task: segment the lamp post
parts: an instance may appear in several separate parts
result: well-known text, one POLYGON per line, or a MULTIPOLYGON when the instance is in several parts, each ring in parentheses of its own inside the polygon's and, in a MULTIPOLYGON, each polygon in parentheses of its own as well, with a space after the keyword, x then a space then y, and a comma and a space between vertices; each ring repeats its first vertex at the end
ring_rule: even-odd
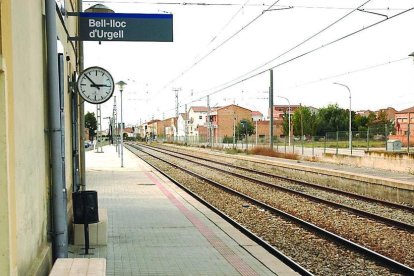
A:
POLYGON ((289 99, 285 97, 281 96, 275 96, 286 100, 287 100, 288 104, 288 128, 289 144, 289 148, 291 144, 291 107, 289 99))
POLYGON ((116 83, 116 84, 119 88, 121 100, 119 101, 121 102, 120 121, 121 128, 120 129, 120 136, 121 146, 120 150, 121 158, 121 169, 123 166, 123 106, 122 93, 125 85, 127 85, 128 84, 123 81, 122 80, 116 83))
MULTIPOLYGON (((410 122, 411 118, 411 116, 410 118, 411 113, 409 113, 408 120, 408 127, 407 131, 408 129, 407 144, 407 151, 409 155, 410 153, 410 138, 411 132, 410 128, 411 120, 410 122)), ((414 52, 412 52, 412 53, 408 55, 414 59, 414 52)))
POLYGON ((344 87, 347 88, 347 89, 349 93, 349 149, 352 156, 352 120, 351 103, 351 93, 350 89, 347 85, 335 82, 333 84, 339 85, 344 87))

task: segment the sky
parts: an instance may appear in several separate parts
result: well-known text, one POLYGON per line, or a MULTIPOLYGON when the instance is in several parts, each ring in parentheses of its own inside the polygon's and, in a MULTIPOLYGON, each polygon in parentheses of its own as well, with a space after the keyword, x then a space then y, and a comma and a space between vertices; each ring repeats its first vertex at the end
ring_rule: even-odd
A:
MULTIPOLYGON (((116 83, 121 79, 128 84, 123 93, 123 119, 127 125, 143 123, 152 119, 161 119, 175 116, 175 89, 179 90, 178 94, 180 114, 192 106, 207 105, 206 95, 210 95, 210 106, 223 106, 235 103, 246 108, 259 111, 267 116, 270 79, 269 69, 273 67, 274 104, 300 104, 318 108, 337 103, 341 108, 349 108, 349 93, 346 87, 333 84, 337 82, 348 86, 351 92, 352 111, 393 107, 400 110, 414 106, 414 61, 408 55, 414 51, 414 10, 404 11, 414 7, 413 0, 335 0, 278 0, 245 0, 185 1, 161 0, 157 1, 135 0, 84 1, 84 9, 100 2, 119 13, 172 13, 174 20, 174 42, 84 42, 85 67, 100 66, 110 71, 116 83)), ((102 104, 102 117, 112 116, 114 100, 102 104)), ((96 106, 87 104, 85 110, 96 113, 96 106)), ((120 95, 116 88, 117 108, 120 115, 120 95)))

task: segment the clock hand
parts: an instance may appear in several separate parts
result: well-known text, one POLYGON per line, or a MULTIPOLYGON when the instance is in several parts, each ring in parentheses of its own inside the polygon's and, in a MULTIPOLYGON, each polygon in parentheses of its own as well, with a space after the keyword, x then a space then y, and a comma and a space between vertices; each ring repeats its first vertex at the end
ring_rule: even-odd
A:
POLYGON ((99 87, 112 87, 109 85, 101 84, 97 84, 94 86, 99 87))
POLYGON ((94 81, 86 74, 85 73, 86 78, 92 83, 91 86, 92 87, 97 87, 100 91, 100 87, 96 85, 94 81))

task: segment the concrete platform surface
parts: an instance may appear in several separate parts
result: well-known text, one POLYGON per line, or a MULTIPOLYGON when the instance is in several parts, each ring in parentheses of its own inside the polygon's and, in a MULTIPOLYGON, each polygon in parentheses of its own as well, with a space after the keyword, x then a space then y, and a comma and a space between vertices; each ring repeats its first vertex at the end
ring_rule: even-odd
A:
POLYGON ((88 251, 94 255, 81 255, 85 251, 79 246, 70 246, 70 258, 106 258, 106 275, 297 275, 295 272, 210 210, 183 191, 127 150, 124 150, 124 167, 120 168, 121 162, 114 146, 105 146, 102 153, 91 151, 86 152, 86 180, 87 190, 97 190, 99 208, 106 208, 108 213, 108 246, 98 246, 88 251))

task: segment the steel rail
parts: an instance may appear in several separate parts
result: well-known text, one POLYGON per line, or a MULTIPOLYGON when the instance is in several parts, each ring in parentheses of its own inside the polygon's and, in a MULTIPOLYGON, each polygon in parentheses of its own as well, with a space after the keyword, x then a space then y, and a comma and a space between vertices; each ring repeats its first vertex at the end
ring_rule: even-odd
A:
POLYGON ((152 157, 168 164, 169 165, 178 169, 208 183, 251 202, 258 206, 294 222, 305 228, 315 232, 322 236, 323 236, 354 250, 371 258, 381 264, 386 264, 392 269, 408 275, 414 275, 414 269, 407 266, 392 259, 344 238, 317 226, 311 223, 305 221, 292 215, 253 198, 249 196, 227 187, 217 182, 211 180, 203 176, 156 156, 147 152, 136 146, 133 147, 152 157))
MULTIPOLYGON (((399 209, 403 209, 414 213, 414 207, 409 206, 396 203, 375 198, 341 190, 312 183, 300 180, 293 179, 288 177, 275 175, 273 174, 261 171, 257 171, 247 168, 214 160, 209 159, 185 153, 174 151, 169 149, 161 148, 163 150, 172 152, 186 156, 210 162, 224 165, 249 172, 259 174, 265 176, 279 179, 301 185, 310 186, 314 188, 343 195, 354 198, 377 203, 387 206, 399 209)), ((269 166, 276 167, 278 166, 269 163, 259 162, 261 164, 267 165, 269 166)), ((318 172, 317 174, 328 176, 329 175, 318 172)), ((241 161, 254 162, 249 160, 244 159, 241 161)), ((363 181, 362 182, 376 185, 375 183, 371 183, 363 181)), ((241 160, 231 157, 225 157, 237 160, 241 160)), ((343 177, 344 179, 353 180, 349 178, 343 177)), ((156 148, 154 147, 148 147, 151 148, 156 148)), ((291 168, 297 170, 297 169, 291 168)))
MULTIPOLYGON (((209 168, 217 170, 234 176, 240 178, 259 184, 265 186, 273 188, 296 195, 321 203, 345 210, 364 217, 370 219, 375 220, 400 229, 412 232, 414 232, 414 225, 408 224, 403 222, 388 218, 369 212, 361 210, 345 205, 327 200, 316 196, 310 195, 305 193, 280 186, 272 183, 268 183, 257 179, 234 172, 230 172, 216 167, 205 164, 169 153, 165 153, 159 150, 152 147, 146 147, 152 150, 162 153, 171 155, 175 157, 209 168)), ((222 165, 228 165, 223 163, 202 158, 202 160, 222 165)), ((248 170, 250 172, 256 172, 248 170)))
MULTIPOLYGON (((233 219, 217 208, 189 189, 171 176, 167 174, 161 169, 155 165, 150 163, 142 158, 141 159, 145 162, 167 178, 172 182, 188 193, 228 222, 240 231, 263 247, 265 249, 271 254, 275 256, 292 269, 302 275, 312 276, 314 275, 289 257, 284 254, 279 250, 261 238, 233 219)), ((126 148, 131 147, 138 150, 137 146, 130 144, 125 144, 126 148)), ((164 162, 164 161, 156 157, 141 150, 142 152, 160 160, 164 162)))

